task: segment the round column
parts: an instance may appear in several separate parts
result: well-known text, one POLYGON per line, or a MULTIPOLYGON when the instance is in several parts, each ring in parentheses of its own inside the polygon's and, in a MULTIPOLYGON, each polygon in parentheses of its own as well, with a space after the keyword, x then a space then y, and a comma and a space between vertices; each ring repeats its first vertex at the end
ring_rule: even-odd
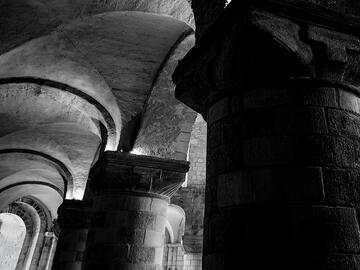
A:
POLYGON ((168 198, 148 193, 103 191, 98 194, 94 200, 94 208, 95 214, 89 235, 92 243, 88 248, 90 249, 87 262, 86 269, 124 269, 128 270, 147 269, 162 270, 163 248, 163 239, 165 231, 166 215, 169 202, 168 198))
POLYGON ((326 83, 305 82, 298 80, 281 87, 244 91, 242 95, 223 98, 214 104, 208 111, 208 147, 204 252, 205 269, 335 269, 340 270, 359 269, 360 236, 356 210, 360 207, 358 195, 359 187, 359 168, 360 132, 359 98, 346 89, 331 87, 326 83))
POLYGON ((65 200, 58 210, 58 217, 57 221, 60 227, 60 232, 56 248, 52 270, 78 270, 82 269, 86 245, 87 235, 89 230, 91 213, 91 206, 89 202, 74 200, 65 200))
POLYGON ((137 156, 119 152, 105 152, 104 156, 99 160, 90 173, 90 182, 88 186, 92 191, 87 194, 92 194, 93 208, 94 213, 92 219, 87 244, 86 262, 85 269, 90 270, 100 269, 123 270, 138 270, 143 269, 162 270, 163 252, 167 211, 171 197, 181 185, 185 179, 185 175, 190 165, 186 162, 169 160, 144 156, 137 156))
POLYGON ((58 239, 54 232, 45 232, 44 239, 44 244, 38 266, 40 269, 49 270, 51 269, 54 257, 55 249, 56 251, 57 239, 58 239))

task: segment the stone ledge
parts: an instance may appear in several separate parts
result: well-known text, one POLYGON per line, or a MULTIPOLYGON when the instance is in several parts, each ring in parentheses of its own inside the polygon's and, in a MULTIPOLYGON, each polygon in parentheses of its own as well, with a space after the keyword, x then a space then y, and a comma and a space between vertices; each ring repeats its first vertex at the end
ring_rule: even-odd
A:
POLYGON ((174 194, 185 180, 185 175, 189 168, 189 162, 183 161, 177 161, 146 156, 136 155, 132 155, 127 153, 115 152, 105 152, 104 156, 100 159, 90 172, 90 189, 95 192, 103 191, 108 193, 114 190, 124 192, 129 191, 144 192, 149 194, 160 195, 170 197, 174 194))
POLYGON ((189 162, 185 161, 168 159, 142 155, 134 155, 126 153, 120 152, 106 151, 103 157, 112 166, 122 165, 126 165, 142 167, 159 169, 172 171, 175 172, 186 173, 189 169, 189 162))

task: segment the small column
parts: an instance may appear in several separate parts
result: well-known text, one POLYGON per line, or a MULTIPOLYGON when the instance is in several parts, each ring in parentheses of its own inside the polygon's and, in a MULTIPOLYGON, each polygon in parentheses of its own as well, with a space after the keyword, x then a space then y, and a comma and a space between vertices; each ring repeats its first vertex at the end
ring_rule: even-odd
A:
POLYGON ((90 224, 91 209, 91 205, 89 202, 74 200, 65 200, 58 210, 58 223, 60 227, 60 232, 53 264, 53 270, 78 270, 82 269, 87 236, 90 224))
POLYGON ((41 252, 41 256, 39 262, 39 269, 50 270, 52 266, 54 256, 56 248, 58 238, 54 232, 45 232, 44 237, 44 242, 43 247, 41 252))
POLYGON ((151 269, 162 270, 162 265, 166 215, 170 197, 180 186, 184 179, 189 166, 187 162, 166 160, 144 156, 137 156, 116 152, 106 152, 104 156, 93 168, 90 185, 94 195, 93 201, 94 205, 93 209, 94 213, 91 224, 87 245, 86 270, 105 269, 120 270, 151 269))

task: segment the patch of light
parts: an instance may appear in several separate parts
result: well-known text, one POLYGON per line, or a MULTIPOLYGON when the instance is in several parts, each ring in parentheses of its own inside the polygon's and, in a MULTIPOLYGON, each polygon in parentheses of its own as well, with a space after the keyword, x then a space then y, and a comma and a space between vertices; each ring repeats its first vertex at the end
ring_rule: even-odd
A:
MULTIPOLYGON (((188 173, 189 175, 188 171, 185 176, 185 180, 182 184, 181 186, 183 187, 187 187, 188 181, 188 173)), ((190 143, 188 146, 187 155, 187 159, 185 160, 189 161, 190 149, 190 143)))
POLYGON ((115 151, 117 147, 113 142, 110 142, 108 141, 105 147, 105 151, 115 151))
POLYGON ((135 148, 129 152, 132 154, 137 155, 145 155, 145 153, 143 149, 141 148, 135 148))
POLYGON ((226 7, 231 1, 232 0, 227 0, 225 6, 226 7))
POLYGON ((78 200, 82 200, 84 195, 84 189, 77 189, 74 191, 74 195, 73 199, 78 200))

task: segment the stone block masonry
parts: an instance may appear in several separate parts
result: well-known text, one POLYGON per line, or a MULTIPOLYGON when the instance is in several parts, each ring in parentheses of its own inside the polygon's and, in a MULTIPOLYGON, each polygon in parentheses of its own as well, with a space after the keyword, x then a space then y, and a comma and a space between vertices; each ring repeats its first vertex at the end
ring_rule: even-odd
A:
POLYGON ((125 193, 120 192, 115 195, 105 193, 98 196, 94 208, 95 216, 89 236, 92 240, 91 251, 88 255, 88 262, 87 269, 98 269, 104 265, 112 265, 112 269, 146 269, 146 267, 161 270, 163 255, 163 241, 168 203, 168 200, 160 197, 149 197, 142 193, 131 192, 125 193))
MULTIPOLYGON (((285 1, 232 1, 180 64, 174 74, 177 98, 206 117, 208 134, 207 151, 203 270, 237 269, 250 270, 270 269, 287 270, 350 270, 360 269, 359 196, 358 187, 360 140, 358 124, 360 120, 359 84, 360 44, 357 34, 360 28, 359 20, 330 11, 329 1, 285 1)), ((349 1, 330 1, 338 3, 352 4, 349 1)))
POLYGON ((93 194, 93 213, 86 245, 87 250, 85 270, 105 269, 134 270, 143 269, 162 270, 165 232, 165 227, 167 219, 167 211, 171 197, 181 185, 189 168, 188 162, 184 162, 143 156, 138 156, 117 152, 106 152, 103 158, 93 168, 89 188, 93 191, 88 194, 93 194))

